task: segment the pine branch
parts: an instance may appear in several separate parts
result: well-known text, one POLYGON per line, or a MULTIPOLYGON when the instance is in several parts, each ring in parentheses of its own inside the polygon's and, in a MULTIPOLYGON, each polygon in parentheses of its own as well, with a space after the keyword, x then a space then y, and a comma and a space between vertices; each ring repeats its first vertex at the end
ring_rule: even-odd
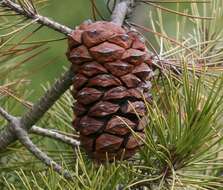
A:
POLYGON ((126 17, 132 10, 134 3, 134 1, 132 0, 122 0, 121 2, 117 4, 111 16, 111 18, 112 22, 113 22, 121 26, 123 23, 126 17))
MULTIPOLYGON (((62 166, 61 166, 54 161, 48 156, 43 152, 35 145, 33 143, 30 139, 27 132, 23 129, 22 129, 20 125, 16 125, 14 124, 10 126, 14 127, 13 128, 15 133, 19 140, 34 156, 40 160, 46 165, 53 168, 53 170, 64 176, 67 179, 71 179, 72 177, 70 173, 68 171, 64 170, 63 170, 62 166)), ((19 124, 18 122, 17 124, 19 124)))
MULTIPOLYGON (((21 127, 26 130, 28 131, 37 121, 43 117, 43 116, 48 110, 72 84, 73 74, 72 70, 70 69, 53 85, 51 89, 46 92, 42 98, 28 111, 21 117, 21 127)), ((130 6, 132 2, 132 0, 125 0, 117 4, 115 9, 112 15, 112 21, 118 24, 122 24, 128 11, 128 6, 130 6)), ((16 141, 16 137, 12 130, 11 132, 9 126, 7 126, 1 131, 0 132, 0 151, 5 149, 8 145, 15 141, 16 141)), ((8 0, 4 0, 2 3, 14 9, 20 11, 17 13, 24 14, 25 14, 22 8, 16 4, 8 0)), ((33 19, 33 16, 29 18, 33 19)))
POLYGON ((75 147, 80 145, 80 142, 72 138, 67 136, 51 130, 42 128, 41 127, 33 126, 32 127, 30 130, 30 134, 31 133, 39 135, 46 137, 47 137, 58 140, 65 143, 70 145, 74 147, 75 147))
MULTIPOLYGON (((50 138, 55 139, 70 145, 74 147, 79 146, 80 144, 80 142, 72 138, 67 136, 51 130, 49 129, 45 129, 40 127, 34 126, 32 126, 29 132, 35 134, 50 138)), ((9 122, 11 123, 12 122, 17 118, 11 115, 3 109, 0 106, 0 115, 4 118, 9 122)))
MULTIPOLYGON (((29 151, 37 158, 43 162, 46 165, 53 168, 53 170, 64 176, 67 179, 71 179, 72 177, 70 173, 62 168, 61 166, 54 161, 37 147, 30 139, 26 130, 22 128, 21 121, 21 119, 13 116, 8 113, 3 109, 0 106, 0 113, 5 119, 9 121, 10 125, 9 124, 10 131, 14 132, 13 133, 24 146, 29 151)), ((40 128, 37 127, 33 127, 33 131, 38 131, 39 133, 40 129, 40 128)), ((45 132, 46 135, 46 131, 42 130, 40 130, 45 132)), ((69 140, 67 139, 66 139, 67 141, 69 140)))
MULTIPOLYGON (((18 118, 11 116, 6 112, 2 109, 0 109, 0 114, 10 122, 0 133, 0 151, 5 150, 10 144, 18 139, 25 147, 39 159, 43 161, 47 166, 52 166, 54 170, 68 178, 70 173, 62 172, 61 166, 58 165, 53 161, 44 153, 36 147, 28 137, 28 132, 32 131, 32 126, 41 119, 44 115, 50 108, 60 97, 71 85, 74 77, 72 69, 69 69, 65 74, 61 76, 49 90, 41 97, 37 103, 33 105, 31 109, 26 112, 22 117, 18 118)), ((47 18, 37 14, 35 11, 23 9, 22 7, 15 3, 9 0, 2 0, 0 5, 2 5, 14 11, 19 14, 23 15, 31 19, 35 20, 39 23, 67 35, 72 32, 72 30, 64 26, 54 22, 47 18)), ((130 7, 132 0, 125 0, 117 4, 113 14, 112 15, 112 22, 122 25, 130 7)), ((48 131, 48 136, 56 138, 68 142, 72 142, 67 139, 65 139, 59 136, 54 133, 48 131)), ((46 135, 46 131, 40 130, 43 135, 43 131, 46 135)))
MULTIPOLYGON (((73 73, 71 69, 70 69, 59 79, 56 82, 43 96, 36 104, 21 117, 21 127, 26 130, 28 131, 37 121, 43 117, 43 116, 48 110, 60 97, 70 86, 72 83, 73 77, 73 73)), ((13 131, 11 131, 9 125, 3 129, 0 133, 0 150, 4 150, 8 145, 17 140, 17 139, 13 131)))
POLYGON ((73 30, 68 27, 63 25, 48 18, 38 14, 35 10, 31 9, 25 9, 16 3, 10 0, 4 0, 0 1, 0 6, 5 7, 8 9, 13 11, 28 18, 32 20, 36 20, 36 22, 42 25, 47 26, 47 27, 64 34, 67 35, 71 33, 72 31, 73 30))
POLYGON ((14 117, 7 112, 3 109, 0 107, 0 115, 4 118, 9 122, 12 122, 14 118, 14 117))

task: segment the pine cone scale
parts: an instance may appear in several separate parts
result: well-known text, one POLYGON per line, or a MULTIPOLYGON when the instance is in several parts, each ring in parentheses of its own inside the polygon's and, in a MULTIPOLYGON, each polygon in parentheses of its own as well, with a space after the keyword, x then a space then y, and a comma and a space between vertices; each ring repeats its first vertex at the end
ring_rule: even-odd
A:
POLYGON ((107 159, 111 161, 115 159, 127 159, 134 155, 142 144, 145 137, 143 130, 145 126, 140 120, 146 115, 146 108, 144 100, 145 96, 149 99, 150 95, 149 90, 152 84, 148 81, 151 75, 152 71, 150 67, 152 58, 147 51, 143 39, 135 32, 128 30, 109 22, 102 21, 88 24, 81 24, 71 35, 68 40, 69 49, 67 54, 68 58, 72 63, 74 70, 74 82, 72 94, 77 101, 74 106, 74 112, 77 117, 73 123, 74 128, 80 132, 80 138, 82 146, 90 157, 98 161, 104 161, 107 159), (131 134, 134 131, 136 135, 131 134))

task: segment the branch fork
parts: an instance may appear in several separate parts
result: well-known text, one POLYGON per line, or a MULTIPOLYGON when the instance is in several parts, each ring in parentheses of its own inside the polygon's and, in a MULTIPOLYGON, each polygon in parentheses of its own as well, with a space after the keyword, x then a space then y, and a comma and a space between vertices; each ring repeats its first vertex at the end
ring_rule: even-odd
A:
MULTIPOLYGON (((21 118, 15 117, 11 115, 3 109, 0 106, 0 115, 8 121, 9 123, 8 127, 11 132, 16 136, 23 146, 37 158, 43 162, 46 165, 53 168, 53 170, 64 176, 67 180, 72 178, 72 176, 67 170, 63 170, 62 166, 61 166, 54 161, 37 147, 32 141, 29 137, 28 132, 24 129, 22 127, 21 122, 21 118)), ((74 146, 79 146, 79 142, 75 140, 55 132, 53 132, 49 130, 40 128, 40 127, 33 126, 31 129, 31 132, 34 133, 41 135, 47 136, 64 142, 74 146)))

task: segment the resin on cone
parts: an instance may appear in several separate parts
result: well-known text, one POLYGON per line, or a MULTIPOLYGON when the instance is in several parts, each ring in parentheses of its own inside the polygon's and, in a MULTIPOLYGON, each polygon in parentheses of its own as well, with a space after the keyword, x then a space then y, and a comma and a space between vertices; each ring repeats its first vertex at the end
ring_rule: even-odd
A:
POLYGON ((74 108, 75 119, 73 123, 74 128, 80 132, 80 136, 81 144, 91 158, 99 162, 107 160, 111 161, 115 159, 127 159, 134 155, 139 148, 143 143, 142 139, 145 138, 142 119, 146 113, 145 100, 149 100, 151 97, 149 90, 151 86, 150 81, 152 72, 151 67, 151 57, 147 50, 144 42, 139 34, 134 31, 130 31, 110 22, 99 21, 99 22, 83 24, 76 28, 69 37, 68 42, 69 46, 67 55, 72 64, 74 74, 73 95, 76 100, 74 108))

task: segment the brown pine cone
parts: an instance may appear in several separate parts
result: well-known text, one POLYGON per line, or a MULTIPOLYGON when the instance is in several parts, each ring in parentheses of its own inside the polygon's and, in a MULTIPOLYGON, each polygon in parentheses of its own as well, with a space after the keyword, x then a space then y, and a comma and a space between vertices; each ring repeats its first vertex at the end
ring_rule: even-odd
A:
POLYGON ((75 78, 73 87, 73 96, 77 101, 74 106, 74 113, 76 117, 73 123, 74 128, 80 132, 80 137, 81 143, 89 156, 95 160, 100 161, 119 159, 126 159, 131 157, 143 143, 142 141, 145 137, 142 125, 139 125, 141 119, 146 113, 146 109, 144 99, 150 99, 149 90, 151 86, 149 80, 152 73, 150 66, 152 62, 150 54, 148 53, 144 42, 136 32, 127 30, 113 23, 101 21, 93 23, 80 25, 69 37, 68 41, 69 45, 69 49, 67 53, 68 58, 72 63, 75 78), (138 138, 132 134, 133 130, 140 138, 138 138))

